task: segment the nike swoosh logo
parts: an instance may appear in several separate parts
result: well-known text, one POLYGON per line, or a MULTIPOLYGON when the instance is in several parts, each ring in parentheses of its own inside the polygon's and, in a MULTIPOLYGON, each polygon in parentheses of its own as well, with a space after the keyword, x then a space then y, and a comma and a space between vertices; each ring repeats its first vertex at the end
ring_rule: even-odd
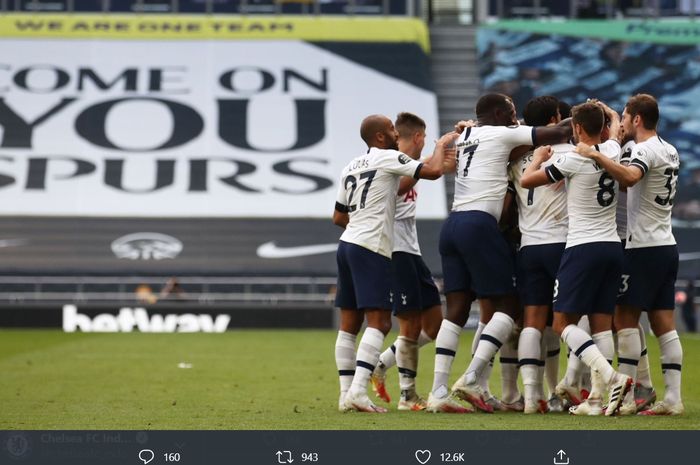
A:
POLYGON ((10 247, 14 247, 24 245, 28 243, 28 241, 24 239, 2 239, 4 240, 0 240, 0 248, 10 247))
POLYGON ((278 247, 273 240, 272 242, 261 244, 257 249, 257 255, 262 258, 274 259, 298 257, 328 253, 336 251, 338 245, 337 243, 329 244, 318 244, 302 246, 286 247, 278 247))

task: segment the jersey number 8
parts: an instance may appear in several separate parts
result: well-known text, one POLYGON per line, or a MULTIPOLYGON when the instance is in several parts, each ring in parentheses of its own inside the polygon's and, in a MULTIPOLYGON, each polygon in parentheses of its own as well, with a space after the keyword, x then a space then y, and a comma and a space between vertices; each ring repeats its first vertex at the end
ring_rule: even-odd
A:
POLYGON ((600 206, 605 207, 611 205, 615 197, 615 180, 605 171, 600 177, 598 182, 600 189, 597 194, 597 201, 600 206))

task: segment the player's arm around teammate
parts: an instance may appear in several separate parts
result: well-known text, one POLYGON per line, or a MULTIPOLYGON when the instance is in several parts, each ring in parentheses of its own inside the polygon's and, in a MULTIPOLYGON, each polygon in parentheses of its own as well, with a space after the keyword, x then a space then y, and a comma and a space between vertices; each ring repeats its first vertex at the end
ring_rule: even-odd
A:
POLYGON ((534 149, 532 162, 525 170, 521 179, 521 187, 529 189, 545 185, 551 181, 545 170, 540 169, 543 163, 550 159, 553 153, 551 145, 544 145, 534 149))
MULTIPOLYGON (((396 365, 399 372, 400 399, 398 405, 399 410, 421 410, 425 408, 425 402, 416 391, 415 379, 418 372, 419 348, 435 339, 442 320, 441 300, 431 272, 422 259, 415 219, 418 194, 415 178, 403 177, 395 200, 396 206, 394 229, 394 241, 391 266, 392 274, 391 305, 399 324, 399 337, 382 354, 371 378, 372 386, 378 397, 387 402, 392 402, 385 383, 387 370, 396 365)), ((416 115, 404 112, 398 115, 395 126, 399 134, 399 150, 415 160, 420 159, 425 142, 425 122, 416 115)), ((435 150, 454 151, 452 145, 457 133, 444 135, 438 142, 435 150)))
MULTIPOLYGON (((535 151, 533 162, 525 171, 521 180, 521 187, 532 188, 567 178, 567 204, 569 223, 566 246, 557 275, 557 291, 555 297, 553 327, 572 350, 590 367, 595 377, 589 399, 583 404, 571 409, 571 413, 578 415, 600 415, 603 411, 603 390, 607 384, 609 394, 606 415, 616 414, 624 396, 631 387, 632 379, 613 370, 610 364, 614 356, 614 348, 611 327, 622 264, 622 255, 615 221, 617 184, 602 167, 572 151, 559 156, 554 163, 541 170, 542 163, 552 155, 551 147, 541 147, 535 151), (592 338, 575 325, 582 315, 588 315, 593 334, 592 338)), ((621 146, 616 142, 602 143, 601 135, 605 119, 604 110, 593 103, 589 102, 574 107, 572 123, 578 140, 597 147, 610 158, 619 159, 621 146)))
MULTIPOLYGON (((662 365, 666 390, 664 400, 642 413, 646 415, 678 415, 684 412, 680 391, 682 348, 675 328, 674 307, 674 289, 678 267, 678 252, 671 226, 671 213, 678 175, 679 159, 676 149, 658 136, 656 128, 659 117, 658 103, 651 95, 641 94, 630 98, 624 110, 622 123, 625 134, 632 137, 636 144, 632 149, 628 166, 603 160, 598 152, 586 144, 579 144, 577 151, 582 155, 591 158, 605 168, 620 184, 629 188, 628 227, 621 291, 614 317, 615 326, 618 331, 620 370, 635 378, 642 348, 637 327, 643 310, 647 311, 652 330, 659 340, 662 357, 662 365)), ((629 396, 625 401, 626 412, 632 413, 636 411, 633 397, 629 396)))
POLYGON ((355 158, 343 170, 335 203, 334 223, 345 227, 337 250, 338 280, 336 292, 336 306, 340 308, 340 326, 335 351, 340 384, 339 409, 385 414, 386 409, 375 406, 367 396, 367 385, 371 374, 377 364, 385 336, 391 328, 391 306, 389 302, 391 283, 391 258, 396 194, 401 176, 411 176, 418 178, 436 179, 442 176, 444 152, 440 149, 424 164, 398 151, 398 134, 391 120, 384 115, 371 115, 363 120, 360 133, 368 148, 365 154, 355 158), (355 352, 355 340, 365 318, 368 326, 355 352))

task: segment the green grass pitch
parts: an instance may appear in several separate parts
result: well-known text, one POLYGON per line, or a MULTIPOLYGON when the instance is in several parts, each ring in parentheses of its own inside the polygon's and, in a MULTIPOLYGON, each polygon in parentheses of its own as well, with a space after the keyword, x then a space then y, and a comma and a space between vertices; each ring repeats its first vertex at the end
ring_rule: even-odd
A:
MULTIPOLYGON (((232 331, 222 334, 66 334, 59 331, 3 330, 0 334, 0 429, 215 429, 238 430, 276 429, 289 430, 348 429, 369 430, 496 429, 552 430, 571 429, 700 429, 700 336, 684 335, 683 394, 687 414, 681 417, 582 418, 559 414, 525 416, 511 413, 454 415, 395 411, 395 403, 387 415, 351 413, 344 414, 337 411, 338 390, 334 354, 335 331, 232 331), (178 368, 181 362, 192 364, 191 368, 178 368)), ((427 395, 432 380, 433 345, 421 352, 418 382, 419 391, 427 395)), ((473 331, 463 333, 451 380, 455 379, 466 368, 473 331)), ((660 395, 663 391, 656 339, 648 337, 654 382, 660 395)), ((388 378, 391 395, 398 397, 396 370, 388 378)), ((497 366, 490 386, 496 395, 500 392, 499 370, 497 366)))

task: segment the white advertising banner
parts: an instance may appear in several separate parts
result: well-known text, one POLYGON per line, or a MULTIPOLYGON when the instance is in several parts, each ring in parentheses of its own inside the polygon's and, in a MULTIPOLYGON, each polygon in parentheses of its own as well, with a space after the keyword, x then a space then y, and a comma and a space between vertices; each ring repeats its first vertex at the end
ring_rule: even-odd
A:
MULTIPOLYGON (((412 111, 428 122, 427 154, 432 150, 438 129, 436 97, 430 92, 302 41, 219 41, 15 39, 3 38, 0 43, 0 215, 172 217, 328 217, 332 214, 339 175, 344 164, 367 150, 359 135, 359 124, 367 114, 380 113, 393 118, 400 111, 412 111)), ((446 213, 443 180, 420 182, 418 218, 442 218, 446 213)))

